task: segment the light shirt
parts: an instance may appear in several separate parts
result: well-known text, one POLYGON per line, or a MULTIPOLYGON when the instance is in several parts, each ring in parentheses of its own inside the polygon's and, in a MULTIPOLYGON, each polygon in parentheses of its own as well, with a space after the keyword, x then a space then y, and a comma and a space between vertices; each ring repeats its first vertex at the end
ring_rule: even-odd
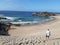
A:
POLYGON ((49 36, 50 36, 50 31, 46 31, 46 35, 49 36))

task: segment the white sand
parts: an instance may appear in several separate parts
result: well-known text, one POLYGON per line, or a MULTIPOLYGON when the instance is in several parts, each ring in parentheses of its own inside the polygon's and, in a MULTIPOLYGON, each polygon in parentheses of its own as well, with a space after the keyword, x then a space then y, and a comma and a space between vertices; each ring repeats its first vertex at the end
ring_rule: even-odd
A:
POLYGON ((12 36, 30 36, 39 35, 43 37, 45 37, 45 32, 46 34, 47 29, 50 29, 51 33, 51 37, 60 37, 60 16, 59 15, 57 16, 53 16, 57 19, 56 20, 42 24, 31 26, 22 26, 18 27, 14 26, 11 27, 11 30, 9 30, 9 34, 12 36))
POLYGON ((60 45, 60 39, 58 39, 58 38, 60 38, 60 16, 54 16, 56 18, 56 20, 49 22, 43 24, 35 25, 34 26, 20 26, 20 27, 12 26, 11 29, 9 31, 10 36, 7 37, 7 36, 0 36, 0 45, 19 45, 20 44, 20 45, 60 45), (46 33, 47 29, 50 29, 51 32, 51 36, 50 39, 46 40, 46 38, 45 38, 45 33, 46 33), (22 37, 21 37, 22 36, 22 37), (57 38, 57 39, 56 38, 57 38), (46 41, 45 41, 46 40, 46 41))

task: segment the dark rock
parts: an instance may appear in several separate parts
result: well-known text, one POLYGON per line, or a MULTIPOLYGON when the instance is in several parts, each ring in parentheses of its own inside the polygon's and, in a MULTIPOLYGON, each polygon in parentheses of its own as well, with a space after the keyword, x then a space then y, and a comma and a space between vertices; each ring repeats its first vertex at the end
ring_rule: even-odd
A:
POLYGON ((9 24, 4 23, 0 22, 0 35, 8 35, 8 30, 9 30, 11 25, 9 24))
POLYGON ((47 12, 43 12, 39 13, 34 13, 31 15, 36 16, 45 16, 46 17, 53 16, 57 15, 55 13, 47 12))

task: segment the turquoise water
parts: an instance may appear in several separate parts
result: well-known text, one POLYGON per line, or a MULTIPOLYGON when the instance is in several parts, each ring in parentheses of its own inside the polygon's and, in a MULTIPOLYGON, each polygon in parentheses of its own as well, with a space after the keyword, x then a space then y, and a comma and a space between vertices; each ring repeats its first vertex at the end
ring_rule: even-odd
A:
POLYGON ((0 14, 3 14, 1 15, 0 16, 1 17, 5 17, 11 20, 6 21, 6 22, 10 21, 8 22, 30 22, 30 23, 35 21, 37 23, 44 22, 52 20, 52 18, 48 17, 44 17, 32 16, 32 13, 34 12, 29 12, 17 11, 4 11, 0 12, 0 14))

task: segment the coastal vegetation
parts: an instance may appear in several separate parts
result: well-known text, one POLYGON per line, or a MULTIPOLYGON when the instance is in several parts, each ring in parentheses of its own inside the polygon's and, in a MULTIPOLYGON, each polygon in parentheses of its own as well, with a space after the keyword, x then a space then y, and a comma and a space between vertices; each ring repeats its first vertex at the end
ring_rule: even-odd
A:
POLYGON ((50 12, 42 12, 38 13, 32 13, 33 16, 45 16, 43 17, 55 16, 57 14, 50 12))
POLYGON ((9 28, 10 30, 11 24, 10 23, 0 22, 0 35, 9 35, 8 32, 9 28))

